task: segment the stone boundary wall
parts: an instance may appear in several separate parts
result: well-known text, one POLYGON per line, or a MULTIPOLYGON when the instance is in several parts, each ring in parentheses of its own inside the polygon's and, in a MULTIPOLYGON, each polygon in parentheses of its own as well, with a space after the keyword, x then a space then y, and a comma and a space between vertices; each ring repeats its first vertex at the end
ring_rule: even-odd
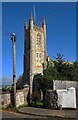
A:
POLYGON ((8 107, 11 103, 11 99, 10 92, 6 93, 8 92, 0 94, 1 98, 1 103, 3 108, 4 108, 8 107))
MULTIPOLYGON (((8 107, 8 106, 13 104, 13 92, 7 91, 2 91, 4 92, 0 92, 0 109, 1 107, 4 108, 8 107)), ((25 89, 17 90, 16 95, 16 107, 18 107, 25 104, 26 106, 27 102, 27 97, 29 90, 29 88, 23 88, 25 89)))
POLYGON ((59 106, 57 106, 58 96, 57 92, 54 90, 46 90, 44 98, 44 107, 47 108, 51 109, 55 109, 59 106))
POLYGON ((16 96, 16 107, 20 107, 19 106, 24 104, 25 103, 24 100, 24 93, 21 89, 21 91, 17 91, 16 96))

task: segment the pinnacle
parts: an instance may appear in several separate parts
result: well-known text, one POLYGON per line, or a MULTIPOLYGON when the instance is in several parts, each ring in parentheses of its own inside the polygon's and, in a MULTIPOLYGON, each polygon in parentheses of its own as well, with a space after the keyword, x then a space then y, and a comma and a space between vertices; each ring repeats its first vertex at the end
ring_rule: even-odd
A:
POLYGON ((32 11, 30 14, 30 20, 33 20, 32 11))

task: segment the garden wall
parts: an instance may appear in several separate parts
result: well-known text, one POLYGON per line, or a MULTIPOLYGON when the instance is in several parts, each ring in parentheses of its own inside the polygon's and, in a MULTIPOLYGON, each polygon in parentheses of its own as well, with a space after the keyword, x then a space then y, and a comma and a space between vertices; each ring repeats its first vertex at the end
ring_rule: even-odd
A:
MULTIPOLYGON (((5 92, 0 92, 0 107, 6 108, 7 107, 12 104, 13 104, 13 92, 7 91, 3 91, 5 92)), ((23 88, 25 89, 17 90, 16 95, 16 107, 20 107, 18 106, 23 105, 25 104, 26 106, 27 102, 27 97, 29 90, 29 88, 23 88)))

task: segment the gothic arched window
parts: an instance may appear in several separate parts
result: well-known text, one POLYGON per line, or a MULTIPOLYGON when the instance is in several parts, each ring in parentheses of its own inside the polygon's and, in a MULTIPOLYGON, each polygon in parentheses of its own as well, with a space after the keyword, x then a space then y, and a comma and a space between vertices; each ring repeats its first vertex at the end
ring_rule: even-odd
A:
POLYGON ((36 64, 37 66, 41 66, 41 52, 37 52, 36 55, 36 64))

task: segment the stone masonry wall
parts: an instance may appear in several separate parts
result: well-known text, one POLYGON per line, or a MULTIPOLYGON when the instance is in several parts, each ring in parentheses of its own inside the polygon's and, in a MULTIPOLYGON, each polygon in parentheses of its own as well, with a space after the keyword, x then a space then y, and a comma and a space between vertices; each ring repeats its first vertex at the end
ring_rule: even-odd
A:
POLYGON ((51 109, 56 109, 57 107, 58 94, 57 93, 55 90, 48 90, 45 92, 44 101, 44 107, 51 109))
POLYGON ((19 106, 24 104, 24 92, 22 91, 18 91, 16 94, 16 107, 20 107, 19 106))
MULTIPOLYGON (((13 101, 13 91, 12 93, 8 91, 4 91, 6 92, 1 92, 0 95, 0 107, 5 108, 9 106, 10 105, 12 105, 13 101)), ((29 90, 29 88, 23 88, 25 89, 17 90, 16 97, 16 107, 20 107, 18 106, 23 105, 25 104, 26 106, 27 102, 27 97, 29 90)))
POLYGON ((5 108, 11 104, 11 99, 10 92, 2 92, 4 93, 0 94, 0 99, 1 97, 0 103, 1 101, 0 105, 1 104, 3 108, 5 108))

